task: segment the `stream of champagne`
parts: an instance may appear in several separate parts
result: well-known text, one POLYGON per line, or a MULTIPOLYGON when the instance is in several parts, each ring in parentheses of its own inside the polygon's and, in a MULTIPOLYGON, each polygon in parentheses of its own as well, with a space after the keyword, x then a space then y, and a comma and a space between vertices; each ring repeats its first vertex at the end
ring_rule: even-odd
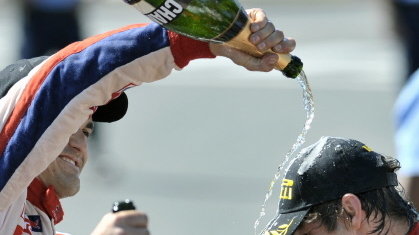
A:
MULTIPOLYGON (((291 156, 304 144, 307 133, 311 126, 314 116, 314 101, 312 92, 306 76, 303 70, 297 78, 299 84, 303 91, 303 96, 304 108, 306 112, 306 120, 302 132, 298 136, 296 141, 291 148, 284 157, 284 161, 280 165, 272 180, 268 191, 265 196, 259 216, 255 222, 254 226, 255 234, 263 234, 268 227, 275 219, 275 218, 270 221, 261 232, 257 233, 258 226, 260 225, 261 221, 266 214, 266 205, 273 193, 273 189, 276 183, 281 176, 281 169, 289 162, 291 156)), ((282 171, 284 173, 287 171, 282 171)))

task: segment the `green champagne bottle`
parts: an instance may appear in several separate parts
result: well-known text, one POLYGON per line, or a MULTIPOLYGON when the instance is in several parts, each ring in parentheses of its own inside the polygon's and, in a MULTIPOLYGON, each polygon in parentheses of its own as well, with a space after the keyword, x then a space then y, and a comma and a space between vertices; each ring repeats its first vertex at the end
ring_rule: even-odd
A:
MULTIPOLYGON (((264 54, 259 52, 254 45, 250 43, 248 39, 251 33, 249 25, 250 21, 243 7, 236 0, 123 0, 127 3, 131 5, 155 22, 172 31, 198 40, 221 43, 225 43, 230 46, 246 52, 255 56, 261 56, 264 54)), ((288 54, 278 54, 279 58, 277 68, 282 71, 285 76, 292 78, 298 77, 304 65, 298 57, 288 54)))

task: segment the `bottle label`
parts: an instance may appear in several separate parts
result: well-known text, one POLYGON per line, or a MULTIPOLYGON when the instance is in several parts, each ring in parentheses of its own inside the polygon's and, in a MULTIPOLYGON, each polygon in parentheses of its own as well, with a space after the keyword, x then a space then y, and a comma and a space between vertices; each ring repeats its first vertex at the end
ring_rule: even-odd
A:
POLYGON ((173 31, 198 40, 222 42, 228 41, 238 34, 247 22, 247 14, 241 6, 236 0, 138 0, 125 0, 147 17, 166 28, 173 31))
POLYGON ((181 4, 180 4, 174 0, 166 0, 158 7, 157 8, 145 1, 140 1, 136 6, 137 9, 152 20, 158 23, 163 25, 167 24, 171 22, 175 19, 182 13, 184 9, 181 4))

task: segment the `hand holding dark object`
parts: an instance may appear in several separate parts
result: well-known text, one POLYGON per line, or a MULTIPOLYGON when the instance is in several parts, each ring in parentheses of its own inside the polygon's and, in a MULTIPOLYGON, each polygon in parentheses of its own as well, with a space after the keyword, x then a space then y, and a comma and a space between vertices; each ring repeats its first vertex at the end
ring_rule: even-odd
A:
POLYGON ((149 235, 150 233, 147 227, 148 223, 147 215, 143 213, 136 210, 134 204, 128 200, 124 200, 126 201, 115 202, 112 208, 112 212, 105 215, 99 223, 91 234, 92 235, 117 235, 121 234, 128 235, 149 235))

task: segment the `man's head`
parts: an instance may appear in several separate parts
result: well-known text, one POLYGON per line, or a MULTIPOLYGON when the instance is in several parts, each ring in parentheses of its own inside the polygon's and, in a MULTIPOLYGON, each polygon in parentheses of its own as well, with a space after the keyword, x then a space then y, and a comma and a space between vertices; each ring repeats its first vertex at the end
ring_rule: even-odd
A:
POLYGON ((348 139, 329 137, 322 137, 318 142, 302 150, 300 154, 285 167, 285 175, 282 179, 278 215, 272 222, 265 234, 297 235, 304 234, 350 234, 355 230, 357 234, 384 233, 388 230, 388 221, 404 224, 407 230, 415 219, 415 210, 403 199, 395 187, 399 185, 394 171, 400 167, 397 160, 378 154, 359 141, 348 139))
MULTIPOLYGON (((80 128, 80 129, 69 138, 69 142, 60 155, 38 178, 47 186, 54 186, 60 198, 71 196, 78 192, 80 185, 79 175, 87 159, 87 136, 92 132, 93 126, 92 122, 114 122, 120 119, 126 114, 128 107, 128 100, 127 95, 123 92, 115 93, 112 100, 106 104, 98 107, 91 117, 80 128)), ((0 71, 0 97, 5 96, 13 85, 28 75, 31 70, 49 57, 43 56, 30 59, 26 59, 20 60, 13 64, 8 66, 0 71)))
POLYGON ((125 93, 121 93, 119 97, 111 101, 107 104, 103 106, 99 106, 95 113, 69 138, 69 141, 57 159, 50 164, 38 177, 46 186, 54 186, 59 198, 63 198, 72 196, 79 192, 80 188, 80 174, 88 158, 88 138, 93 131, 93 122, 113 122, 122 118, 126 112, 128 104, 128 100, 125 93))
POLYGON ((38 177, 46 186, 54 186, 59 198, 69 197, 74 195, 80 190, 80 174, 88 159, 88 146, 87 141, 89 136, 93 131, 93 123, 91 118, 85 122, 78 131, 71 136, 68 143, 56 160, 51 163, 38 177))

